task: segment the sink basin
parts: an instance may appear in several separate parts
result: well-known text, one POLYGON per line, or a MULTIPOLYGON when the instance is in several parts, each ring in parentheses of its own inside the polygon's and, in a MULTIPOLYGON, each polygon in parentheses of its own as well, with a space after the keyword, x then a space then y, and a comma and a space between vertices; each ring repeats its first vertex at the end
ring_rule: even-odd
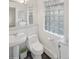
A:
POLYGON ((19 33, 17 34, 13 34, 9 36, 9 47, 12 47, 20 44, 26 41, 26 35, 23 33, 19 33))

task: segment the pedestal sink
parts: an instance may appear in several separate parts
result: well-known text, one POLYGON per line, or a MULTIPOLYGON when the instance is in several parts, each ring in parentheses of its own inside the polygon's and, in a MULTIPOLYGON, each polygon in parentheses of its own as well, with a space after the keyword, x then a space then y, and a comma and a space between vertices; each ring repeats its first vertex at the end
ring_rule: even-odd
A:
POLYGON ((12 47, 20 44, 24 42, 25 42, 26 38, 26 35, 23 33, 19 33, 17 34, 9 35, 9 47, 12 47))
POLYGON ((25 42, 26 40, 26 35, 23 33, 14 33, 14 31, 12 35, 11 33, 9 36, 9 47, 13 47, 13 59, 19 59, 19 45, 25 42))

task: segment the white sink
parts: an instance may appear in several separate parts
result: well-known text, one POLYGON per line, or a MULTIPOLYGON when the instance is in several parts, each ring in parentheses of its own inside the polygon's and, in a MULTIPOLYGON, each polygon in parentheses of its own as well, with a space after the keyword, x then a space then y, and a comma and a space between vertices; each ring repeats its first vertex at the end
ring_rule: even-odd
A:
POLYGON ((12 47, 20 44, 26 41, 26 35, 23 33, 19 33, 17 34, 13 34, 9 36, 9 47, 12 47))
POLYGON ((26 41, 26 37, 27 37, 25 33, 26 31, 23 30, 25 29, 14 27, 13 27, 9 29, 9 47, 13 47, 13 59, 19 59, 19 45, 25 42, 26 41))

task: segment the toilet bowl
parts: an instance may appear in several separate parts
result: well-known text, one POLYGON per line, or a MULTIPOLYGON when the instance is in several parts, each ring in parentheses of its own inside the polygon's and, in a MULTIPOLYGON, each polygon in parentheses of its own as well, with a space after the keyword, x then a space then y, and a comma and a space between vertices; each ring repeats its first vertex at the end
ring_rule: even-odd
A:
POLYGON ((42 59, 41 56, 43 52, 43 45, 39 42, 38 37, 36 34, 31 34, 33 35, 29 35, 27 40, 27 44, 26 44, 28 49, 31 51, 33 59, 42 59))

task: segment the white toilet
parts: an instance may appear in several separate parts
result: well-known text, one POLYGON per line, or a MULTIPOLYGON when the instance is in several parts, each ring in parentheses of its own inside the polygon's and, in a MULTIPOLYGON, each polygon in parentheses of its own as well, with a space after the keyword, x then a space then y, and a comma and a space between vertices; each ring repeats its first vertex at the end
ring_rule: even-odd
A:
POLYGON ((27 43, 26 44, 28 49, 31 51, 33 59, 42 59, 41 54, 42 56, 43 50, 43 46, 39 41, 37 34, 32 34, 28 36, 27 43))

